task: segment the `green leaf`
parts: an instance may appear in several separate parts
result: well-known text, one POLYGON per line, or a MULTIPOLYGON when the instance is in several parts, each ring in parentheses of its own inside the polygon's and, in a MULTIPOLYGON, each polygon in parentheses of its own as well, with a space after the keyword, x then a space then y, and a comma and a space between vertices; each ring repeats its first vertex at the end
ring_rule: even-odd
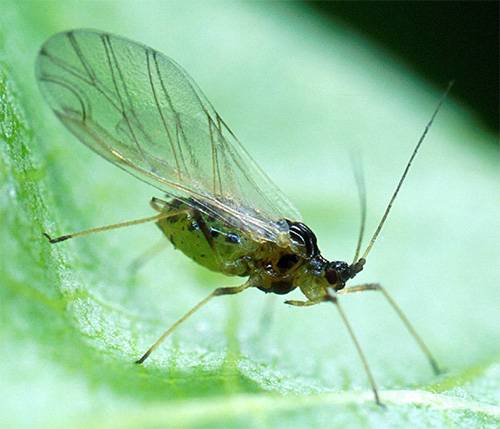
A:
POLYGON ((54 32, 79 27, 93 27, 127 36, 157 48, 184 65, 257 160, 301 210, 308 225, 317 233, 322 251, 328 259, 351 260, 359 215, 347 149, 364 158, 369 201, 368 234, 375 228, 409 155, 444 88, 433 88, 383 50, 338 24, 332 29, 297 5, 237 3, 3 3, 0 19, 0 352, 0 426, 12 428, 167 428, 482 427, 499 427, 500 367, 498 270, 500 233, 499 161, 495 137, 486 133, 472 113, 450 95, 427 138, 358 282, 382 282, 405 310, 447 372, 435 378, 423 356, 386 303, 375 293, 344 297, 344 307, 367 354, 386 408, 375 407, 362 367, 334 309, 326 305, 306 309, 283 306, 280 301, 253 290, 215 301, 187 321, 142 367, 132 364, 163 330, 215 287, 237 284, 237 280, 209 273, 169 247, 138 270, 133 269, 134 260, 162 238, 151 224, 49 246, 41 232, 57 234, 149 215, 148 200, 155 192, 91 153, 58 124, 39 94, 32 69, 39 45, 54 32))

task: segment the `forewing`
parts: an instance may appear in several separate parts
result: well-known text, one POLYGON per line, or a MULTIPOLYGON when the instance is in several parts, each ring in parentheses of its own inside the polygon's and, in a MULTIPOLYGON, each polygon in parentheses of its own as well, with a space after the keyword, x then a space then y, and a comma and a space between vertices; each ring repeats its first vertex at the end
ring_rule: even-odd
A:
POLYGON ((148 47, 114 35, 88 30, 76 30, 55 35, 44 44, 38 56, 36 72, 42 91, 55 113, 70 131, 97 153, 123 169, 170 195, 181 197, 212 216, 221 218, 226 223, 258 235, 264 239, 273 240, 287 228, 282 219, 299 220, 300 215, 251 158, 186 72, 170 58, 148 47))

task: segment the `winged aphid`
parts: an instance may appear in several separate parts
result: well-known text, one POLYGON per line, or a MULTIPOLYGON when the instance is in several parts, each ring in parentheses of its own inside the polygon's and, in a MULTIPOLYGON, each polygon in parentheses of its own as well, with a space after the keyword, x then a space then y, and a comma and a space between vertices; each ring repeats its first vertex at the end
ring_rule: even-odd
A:
POLYGON ((88 147, 112 163, 161 191, 166 197, 152 199, 150 204, 157 213, 150 217, 92 229, 55 238, 45 235, 53 243, 88 234, 153 221, 175 247, 206 268, 231 276, 246 277, 241 286, 218 288, 197 304, 171 326, 136 363, 142 363, 176 327, 215 296, 235 294, 253 287, 268 293, 283 294, 299 288, 305 296, 305 301, 284 301, 289 305, 308 306, 330 301, 335 305, 353 341, 368 377, 376 402, 380 403, 378 391, 364 354, 339 302, 339 296, 362 291, 380 291, 397 313, 426 356, 435 373, 439 373, 439 367, 427 347, 401 310, 383 287, 374 283, 352 286, 345 285, 363 269, 368 255, 379 234, 411 164, 451 85, 441 99, 414 150, 382 218, 366 249, 360 257, 366 211, 364 192, 360 193, 362 205, 362 222, 355 256, 352 263, 326 260, 319 251, 315 234, 302 221, 298 211, 253 160, 195 83, 181 67, 168 57, 146 46, 121 37, 93 30, 74 30, 53 35, 41 48, 36 65, 36 75, 42 92, 56 115, 65 126, 88 147))

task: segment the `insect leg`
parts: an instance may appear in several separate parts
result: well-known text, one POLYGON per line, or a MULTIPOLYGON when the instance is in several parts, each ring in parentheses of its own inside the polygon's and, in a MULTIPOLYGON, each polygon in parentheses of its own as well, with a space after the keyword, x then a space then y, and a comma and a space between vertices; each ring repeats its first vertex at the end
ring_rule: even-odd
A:
POLYGON ((223 266, 223 261, 218 251, 218 249, 215 245, 214 240, 210 232, 210 229, 205 220, 202 213, 198 211, 193 211, 192 215, 195 220, 198 224, 208 244, 212 250, 219 266, 223 266))
POLYGON ((310 306, 315 305, 323 301, 312 301, 292 300, 287 300, 283 303, 290 305, 299 307, 310 306))
POLYGON ((164 212, 173 208, 176 200, 169 202, 156 197, 152 197, 150 201, 150 206, 155 210, 159 212, 164 212))
POLYGON ((210 233, 209 227, 208 226, 203 217, 202 213, 196 210, 193 210, 192 215, 194 219, 198 224, 207 242, 210 247, 216 254, 216 256, 218 256, 214 245, 214 241, 210 233))
POLYGON ((276 300, 276 296, 269 294, 265 299, 264 307, 261 311, 261 314, 259 320, 259 332, 268 332, 273 321, 273 317, 275 306, 276 300))
POLYGON ((144 218, 108 225, 89 229, 74 233, 68 234, 53 238, 48 234, 44 232, 43 234, 49 241, 52 244, 67 240, 67 239, 89 235, 95 233, 136 225, 149 222, 153 222, 176 215, 182 212, 185 212, 185 208, 184 210, 164 212, 160 213, 156 215, 144 218))
POLYGON ((336 297, 336 292, 328 290, 327 296, 320 300, 307 300, 309 301, 291 300, 285 301, 286 304, 301 307, 312 306, 325 301, 329 301, 336 305, 342 320, 347 329, 361 360, 371 387, 375 401, 379 405, 383 405, 380 400, 377 387, 373 376, 369 367, 368 362, 362 349, 346 316, 336 297))
POLYGON ((129 266, 130 273, 133 274, 138 272, 145 264, 164 250, 168 244, 168 241, 163 238, 151 246, 142 253, 133 259, 129 266))
POLYGON ((357 350, 359 356, 361 360, 370 384, 374 397, 376 404, 383 405, 380 400, 377 387, 373 376, 369 367, 368 362, 362 349, 347 318, 341 306, 340 305, 336 296, 336 293, 328 289, 328 294, 325 299, 335 304, 338 310, 342 320, 347 329, 350 336, 357 350))
POLYGON ((210 301, 213 297, 225 295, 230 295, 239 293, 251 286, 249 283, 246 283, 237 287, 224 287, 216 289, 193 307, 179 319, 159 337, 157 341, 146 351, 142 357, 134 363, 142 364, 149 356, 154 350, 156 350, 163 341, 183 322, 187 319, 198 310, 210 301))
POLYGON ((391 306, 395 311, 409 332, 413 337, 428 360, 435 374, 438 375, 442 372, 437 362, 431 353, 429 349, 401 309, 394 300, 380 284, 374 283, 366 284, 348 287, 337 292, 339 294, 345 294, 362 292, 367 291, 377 291, 381 292, 391 306))

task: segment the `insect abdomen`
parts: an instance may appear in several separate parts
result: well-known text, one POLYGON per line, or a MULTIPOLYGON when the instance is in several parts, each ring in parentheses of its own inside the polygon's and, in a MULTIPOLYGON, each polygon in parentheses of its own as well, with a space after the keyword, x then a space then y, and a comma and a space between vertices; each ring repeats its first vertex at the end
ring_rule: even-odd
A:
MULTIPOLYGON (((248 275, 248 257, 255 250, 255 243, 248 239, 244 233, 234 231, 215 220, 209 219, 203 214, 186 206, 186 211, 158 221, 157 225, 177 249, 201 265, 211 270, 229 275, 243 276, 248 275)), ((180 210, 177 206, 174 210, 180 210)))

